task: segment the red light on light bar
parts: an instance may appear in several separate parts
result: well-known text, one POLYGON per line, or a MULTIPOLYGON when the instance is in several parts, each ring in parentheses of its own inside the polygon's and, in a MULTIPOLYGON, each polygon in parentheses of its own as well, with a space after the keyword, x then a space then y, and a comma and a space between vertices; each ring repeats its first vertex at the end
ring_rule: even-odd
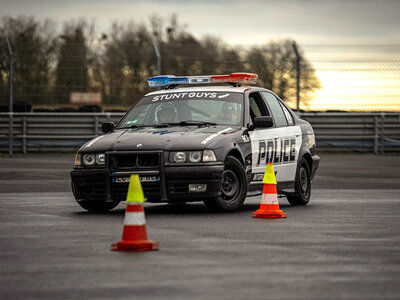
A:
POLYGON ((249 84, 255 84, 258 78, 258 74, 248 73, 232 73, 228 75, 215 75, 211 76, 211 82, 214 83, 228 83, 249 84))

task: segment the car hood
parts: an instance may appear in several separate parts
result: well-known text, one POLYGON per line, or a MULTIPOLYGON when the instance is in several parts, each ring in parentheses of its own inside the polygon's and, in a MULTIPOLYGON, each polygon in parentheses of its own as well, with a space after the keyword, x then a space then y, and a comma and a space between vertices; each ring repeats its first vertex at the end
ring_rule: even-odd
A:
POLYGON ((100 136, 86 143, 79 151, 84 152, 125 151, 144 150, 201 150, 230 134, 236 132, 240 129, 227 126, 217 126, 207 127, 187 126, 189 127, 175 126, 177 127, 159 128, 139 128, 120 130, 115 130, 114 132, 100 136))

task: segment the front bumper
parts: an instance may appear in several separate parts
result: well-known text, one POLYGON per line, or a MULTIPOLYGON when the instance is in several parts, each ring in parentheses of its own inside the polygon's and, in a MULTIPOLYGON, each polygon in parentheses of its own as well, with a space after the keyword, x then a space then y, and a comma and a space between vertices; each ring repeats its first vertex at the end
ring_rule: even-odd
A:
POLYGON ((311 179, 312 181, 314 177, 319 166, 320 161, 320 157, 318 155, 315 155, 311 156, 313 162, 312 162, 311 179))
POLYGON ((216 197, 220 195, 222 173, 224 169, 223 163, 209 163, 200 165, 171 165, 163 166, 158 170, 125 170, 121 172, 104 169, 75 169, 71 171, 72 189, 77 202, 86 200, 111 202, 116 201, 125 201, 129 183, 125 182, 117 182, 116 178, 129 178, 131 174, 136 174, 147 177, 158 177, 159 181, 149 182, 142 182, 142 186, 145 198, 150 202, 180 202, 199 201, 211 197, 216 197), (206 192, 189 192, 189 184, 207 184, 206 192))

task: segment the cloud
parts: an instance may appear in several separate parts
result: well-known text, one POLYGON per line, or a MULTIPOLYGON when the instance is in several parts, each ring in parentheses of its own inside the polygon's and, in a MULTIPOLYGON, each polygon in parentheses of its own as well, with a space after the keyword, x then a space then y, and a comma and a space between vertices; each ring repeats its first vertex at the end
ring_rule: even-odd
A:
POLYGON ((131 20, 139 22, 147 22, 150 15, 156 13, 163 17, 168 17, 173 13, 177 13, 180 21, 188 25, 188 31, 199 37, 209 33, 231 43, 253 43, 267 40, 271 38, 288 37, 307 42, 315 42, 322 38, 327 41, 338 40, 351 40, 355 42, 369 40, 374 41, 378 37, 381 42, 389 42, 400 30, 400 24, 398 16, 400 9, 400 1, 380 1, 342 0, 320 1, 315 0, 263 1, 257 0, 237 1, 205 0, 201 1, 179 0, 162 1, 158 0, 145 1, 119 0, 112 1, 76 0, 63 1, 37 0, 30 1, 12 0, 2 0, 1 15, 32 15, 38 18, 50 18, 60 22, 66 21, 81 16, 90 20, 95 19, 97 25, 104 30, 110 27, 111 21, 118 21, 125 22, 131 20))

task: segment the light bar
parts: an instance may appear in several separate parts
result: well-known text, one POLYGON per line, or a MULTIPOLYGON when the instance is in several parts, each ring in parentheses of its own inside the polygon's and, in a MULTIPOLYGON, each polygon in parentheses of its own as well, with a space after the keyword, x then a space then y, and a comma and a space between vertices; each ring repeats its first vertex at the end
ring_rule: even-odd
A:
POLYGON ((232 73, 228 75, 220 75, 198 76, 184 76, 164 75, 152 77, 148 78, 149 87, 158 87, 171 85, 184 84, 196 84, 219 83, 224 83, 247 84, 255 84, 258 78, 258 74, 248 73, 232 73))

